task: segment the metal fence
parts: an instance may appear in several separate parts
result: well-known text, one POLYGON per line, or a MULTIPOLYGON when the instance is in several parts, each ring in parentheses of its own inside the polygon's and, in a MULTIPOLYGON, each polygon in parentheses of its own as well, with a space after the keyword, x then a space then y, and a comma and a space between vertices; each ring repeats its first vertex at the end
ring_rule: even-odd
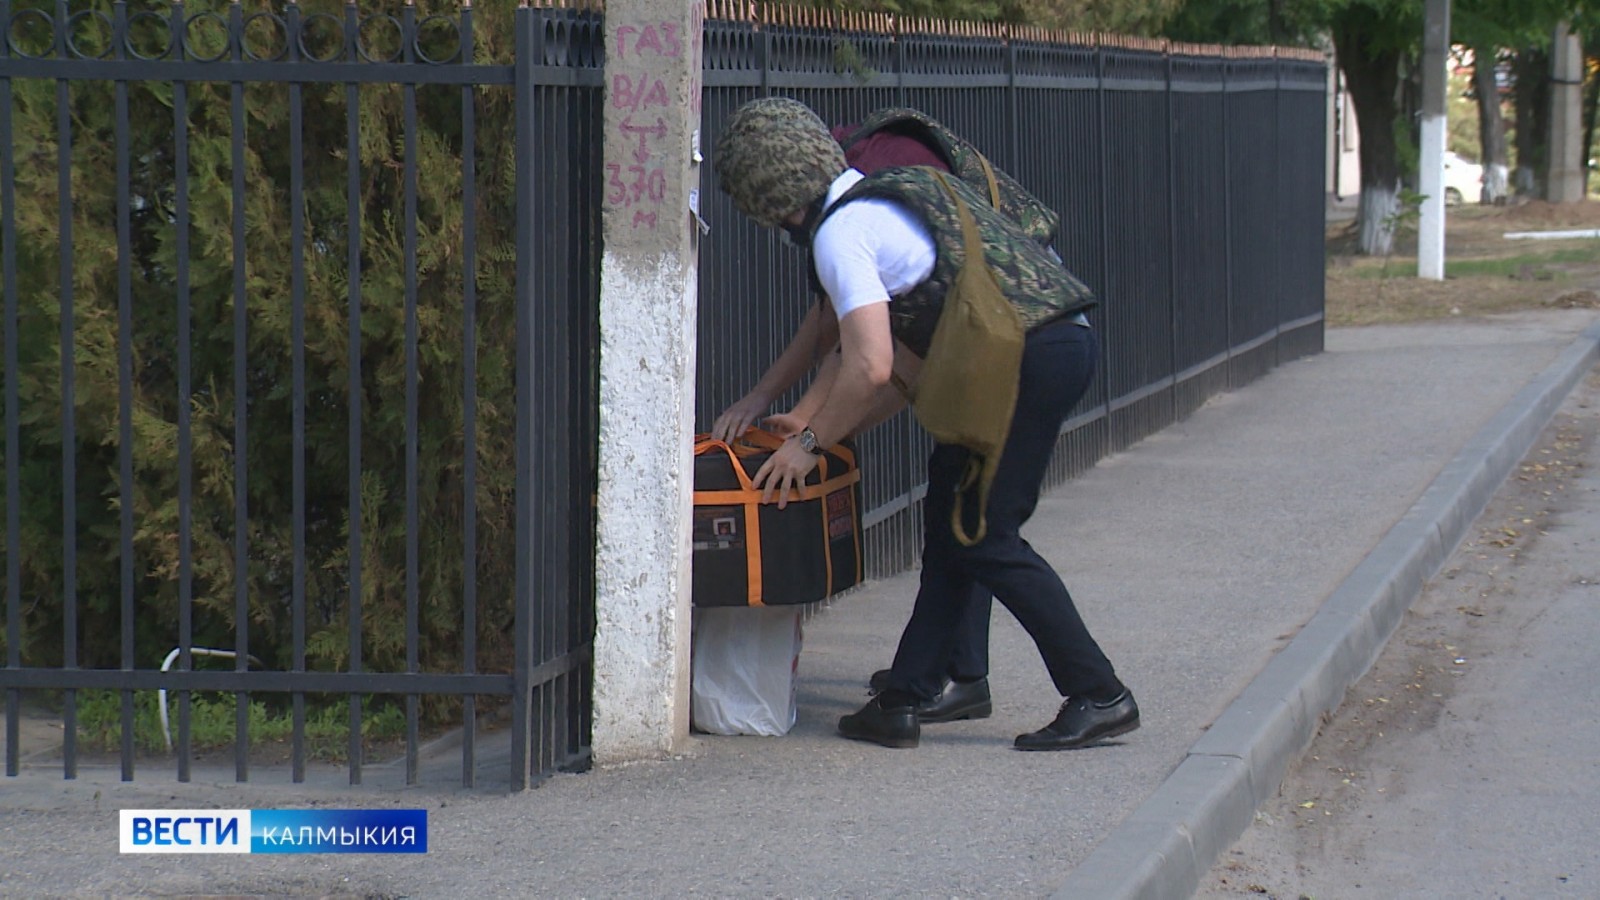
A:
MULTIPOLYGON (((172 765, 184 781, 202 744, 230 753, 237 780, 281 756, 295 782, 320 758, 338 757, 353 784, 385 752, 416 782, 431 730, 461 722, 461 780, 472 785, 484 763, 476 735, 509 728, 511 786, 588 762, 591 713, 602 38, 598 12, 397 2, 389 14, 342 1, 0 0, 0 274, 4 291, 5 582, 0 677, 5 703, 7 776, 21 771, 20 724, 43 711, 62 725, 61 772, 105 758, 131 780, 137 765, 172 765), (157 694, 172 762, 148 731, 157 694), (222 708, 226 735, 201 741, 222 708)), ((1057 481, 1189 412, 1211 395, 1322 345, 1323 64, 1308 58, 1017 32, 757 9, 716 1, 706 23, 702 133, 711 141, 738 103, 770 92, 798 97, 838 124, 890 103, 918 106, 960 131, 1063 214, 1060 255, 1102 298, 1103 375, 1064 428, 1052 476, 1057 481)), ((708 179, 702 194, 712 233, 702 244, 697 417, 702 428, 760 376, 807 307, 805 257, 736 216, 708 179)), ((916 559, 926 439, 904 415, 863 437, 869 573, 895 572, 916 559)))
MULTIPOLYGON (((804 101, 833 125, 857 121, 868 111, 891 104, 921 108, 966 137, 1063 215, 1058 253, 1103 301, 1091 318, 1104 347, 1101 376, 1064 428, 1051 477, 1056 482, 1188 414, 1212 395, 1257 376, 1282 361, 1322 349, 1325 63, 1304 52, 1175 46, 1160 42, 790 11, 751 20, 740 4, 713 4, 707 34, 703 134, 715 135, 732 110, 755 95, 780 94, 804 101)), ((712 232, 702 244, 697 419, 702 429, 758 379, 809 306, 804 254, 738 217, 724 197, 710 196, 712 232)), ((861 438, 870 575, 888 575, 914 562, 919 550, 923 462, 932 445, 904 413, 861 438)))
POLYGON ((3 648, 7 776, 20 772, 20 720, 42 708, 60 717, 62 774, 73 779, 82 760, 116 757, 125 780, 150 749, 150 703, 160 691, 160 722, 180 781, 190 780, 199 715, 221 713, 239 781, 261 760, 282 758, 297 783, 317 757, 341 757, 354 784, 379 752, 400 757, 407 783, 419 779, 419 749, 432 727, 461 721, 461 781, 475 783, 480 727, 510 728, 510 784, 587 762, 590 718, 598 207, 591 151, 599 145, 599 20, 572 12, 449 4, 451 13, 430 15, 408 2, 377 13, 337 0, 299 2, 0 0, 0 241, 4 254, 5 578, 3 648))

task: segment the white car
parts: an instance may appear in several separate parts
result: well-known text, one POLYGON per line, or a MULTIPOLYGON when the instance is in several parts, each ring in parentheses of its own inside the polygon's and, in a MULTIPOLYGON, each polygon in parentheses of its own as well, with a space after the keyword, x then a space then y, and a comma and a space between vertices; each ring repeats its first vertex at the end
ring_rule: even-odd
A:
POLYGON ((1476 203, 1480 201, 1484 170, 1480 164, 1469 161, 1453 152, 1445 151, 1444 156, 1444 171, 1443 180, 1446 206, 1459 206, 1470 198, 1470 202, 1476 203))

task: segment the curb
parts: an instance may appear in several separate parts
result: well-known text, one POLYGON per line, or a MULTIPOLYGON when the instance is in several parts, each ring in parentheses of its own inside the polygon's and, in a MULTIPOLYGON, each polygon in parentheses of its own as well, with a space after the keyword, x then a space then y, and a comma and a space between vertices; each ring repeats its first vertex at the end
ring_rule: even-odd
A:
POLYGON ((1600 359, 1600 322, 1594 323, 1477 431, 1372 551, 1334 591, 1292 641, 1274 657, 1217 719, 1162 784, 1085 859, 1052 895, 1057 898, 1171 898, 1192 896, 1210 867, 1252 822, 1257 809, 1277 790, 1291 763, 1310 745, 1325 714, 1337 709, 1346 691, 1367 672, 1425 583, 1444 564, 1495 492, 1529 450, 1572 388, 1600 359))

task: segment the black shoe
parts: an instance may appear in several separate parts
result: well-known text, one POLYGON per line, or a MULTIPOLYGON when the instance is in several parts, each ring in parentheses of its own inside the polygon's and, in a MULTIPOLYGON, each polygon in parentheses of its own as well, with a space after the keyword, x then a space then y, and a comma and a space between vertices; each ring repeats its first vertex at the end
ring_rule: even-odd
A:
POLYGON ((972 682, 947 681, 940 695, 917 705, 918 718, 921 723, 939 723, 970 719, 986 718, 992 714, 991 697, 986 677, 972 682))
POLYGON ((920 728, 916 707, 910 705, 885 707, 880 696, 872 699, 856 713, 840 717, 838 728, 841 735, 850 739, 867 741, 894 748, 913 748, 919 745, 920 728))
MULTIPOLYGON (((918 704, 919 720, 925 724, 984 718, 992 715, 992 704, 986 677, 973 682, 958 682, 947 678, 939 696, 918 704)), ((869 692, 875 695, 888 690, 891 669, 881 669, 873 672, 869 680, 869 692)))
POLYGON ((1016 736, 1014 747, 1020 750, 1061 750, 1088 747, 1113 737, 1133 731, 1140 726, 1139 710, 1130 692, 1125 689, 1115 699, 1103 702, 1094 702, 1082 697, 1070 697, 1063 703, 1057 716, 1050 724, 1037 731, 1016 736))

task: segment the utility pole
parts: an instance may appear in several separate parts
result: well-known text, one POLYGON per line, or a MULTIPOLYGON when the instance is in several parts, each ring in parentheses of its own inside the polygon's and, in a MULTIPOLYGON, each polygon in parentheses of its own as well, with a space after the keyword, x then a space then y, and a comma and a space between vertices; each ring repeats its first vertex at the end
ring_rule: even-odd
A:
POLYGON ((1418 237, 1418 278, 1444 280, 1445 236, 1444 156, 1447 131, 1448 60, 1450 41, 1450 0, 1426 0, 1422 65, 1422 107, 1419 188, 1425 198, 1422 203, 1418 237))
POLYGON ((1554 203, 1574 203, 1584 200, 1584 169, 1582 159, 1582 91, 1584 75, 1584 57, 1579 36, 1572 32, 1569 21, 1556 25, 1551 55, 1550 126, 1548 153, 1547 199, 1554 203))
POLYGON ((593 751, 598 763, 659 757, 677 750, 688 740, 694 396, 696 370, 699 161, 703 0, 608 0, 605 13, 604 171, 608 174, 602 200, 603 255, 601 263, 599 469, 597 517, 593 751))

